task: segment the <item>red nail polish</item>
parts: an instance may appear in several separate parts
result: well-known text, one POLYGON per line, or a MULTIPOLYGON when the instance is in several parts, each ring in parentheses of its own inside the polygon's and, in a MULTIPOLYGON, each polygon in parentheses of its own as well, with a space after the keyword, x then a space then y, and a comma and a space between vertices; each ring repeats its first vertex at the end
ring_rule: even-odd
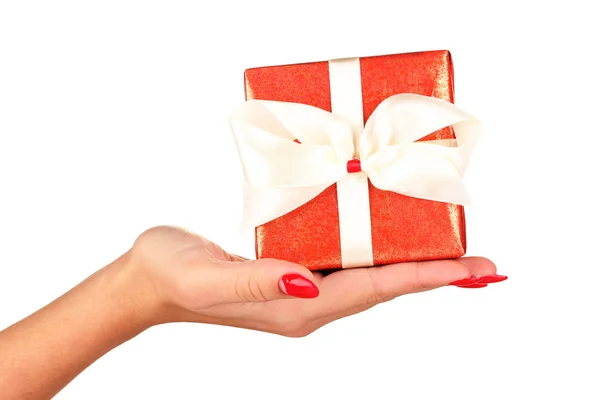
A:
POLYGON ((493 275, 483 276, 479 282, 482 283, 487 283, 485 284, 500 282, 505 280, 509 277, 502 275, 495 274, 493 275))
POLYGON ((303 276, 299 274, 285 274, 281 279, 280 284, 280 288, 284 293, 294 297, 305 298, 316 298, 319 294, 319 290, 315 284, 311 281, 303 276))
POLYGON ((468 285, 463 285, 457 287, 464 288, 482 288, 487 287, 487 284, 485 283, 476 283, 468 285))
POLYGON ((467 285, 474 284, 479 282, 481 278, 480 277, 472 276, 469 278, 459 280, 449 283, 449 285, 456 286, 462 286, 467 285))

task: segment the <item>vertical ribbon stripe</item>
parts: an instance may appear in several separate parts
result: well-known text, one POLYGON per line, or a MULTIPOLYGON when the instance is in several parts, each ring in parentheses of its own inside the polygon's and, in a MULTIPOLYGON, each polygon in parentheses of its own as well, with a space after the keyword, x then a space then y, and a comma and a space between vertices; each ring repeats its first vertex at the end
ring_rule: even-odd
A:
MULTIPOLYGON (((348 174, 337 182, 337 195, 339 216, 342 268, 373 266, 373 258, 368 181, 367 174, 361 171, 348 174)), ((358 58, 333 60, 329 62, 329 67, 332 113, 339 115, 347 119, 351 125, 355 152, 353 156, 358 157, 359 143, 363 128, 363 113, 360 62, 358 58)))

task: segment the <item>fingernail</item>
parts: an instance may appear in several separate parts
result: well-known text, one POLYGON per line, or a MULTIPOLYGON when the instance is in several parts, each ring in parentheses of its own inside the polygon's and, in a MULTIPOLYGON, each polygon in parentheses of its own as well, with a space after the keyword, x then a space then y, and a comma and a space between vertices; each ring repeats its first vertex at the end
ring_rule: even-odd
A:
POLYGON ((487 287, 487 284, 485 283, 474 283, 474 284, 458 286, 458 287, 463 288, 482 288, 487 287))
POLYGON ((474 284, 479 282, 481 278, 480 277, 472 276, 469 278, 459 280, 449 283, 449 285, 456 286, 462 286, 467 285, 474 284))
POLYGON ((299 274, 285 274, 281 279, 279 285, 281 291, 286 294, 292 296, 302 298, 316 298, 319 294, 319 290, 315 284, 311 281, 303 276, 299 274))
POLYGON ((483 276, 479 282, 480 283, 487 283, 485 284, 500 282, 505 280, 509 277, 503 275, 493 274, 495 275, 491 275, 483 276))

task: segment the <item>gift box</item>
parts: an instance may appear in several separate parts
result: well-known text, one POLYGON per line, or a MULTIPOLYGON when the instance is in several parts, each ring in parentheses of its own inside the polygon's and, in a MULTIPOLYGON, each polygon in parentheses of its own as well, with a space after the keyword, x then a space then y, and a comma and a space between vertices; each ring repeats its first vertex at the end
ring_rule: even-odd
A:
POLYGON ((245 70, 245 93, 249 109, 231 116, 232 126, 249 187, 255 194, 243 213, 256 215, 256 258, 273 258, 291 261, 315 270, 382 265, 401 262, 456 258, 466 253, 465 216, 463 206, 445 199, 445 192, 462 193, 463 188, 450 188, 462 174, 479 130, 477 121, 466 113, 451 108, 454 101, 453 63, 449 51, 422 52, 255 68, 245 70), (400 131, 415 130, 409 149, 405 139, 395 137, 395 128, 400 131), (330 178, 323 178, 310 162, 320 156, 329 164, 314 163, 330 178), (315 190, 297 205, 295 192, 315 190), (354 144, 347 162, 336 157, 354 144), (380 117, 372 123, 368 122, 375 109, 380 117), (269 210, 279 207, 281 201, 288 204, 269 215, 269 210), (304 171, 315 181, 304 182, 304 171), (323 133, 323 138, 313 138, 313 132, 323 133), (288 175, 296 179, 297 185, 289 182, 288 175), (382 189, 389 181, 393 189, 382 189), (336 177, 343 161, 344 171, 336 177), (293 129, 304 132, 298 138, 293 129), (387 146, 379 146, 384 136, 387 146), (421 174, 429 174, 427 179, 420 179, 421 174), (352 139, 342 140, 346 133, 352 139), (413 191, 403 188, 414 185, 413 191), (318 114, 322 110, 331 116, 318 114), (459 125, 462 137, 457 135, 459 125))

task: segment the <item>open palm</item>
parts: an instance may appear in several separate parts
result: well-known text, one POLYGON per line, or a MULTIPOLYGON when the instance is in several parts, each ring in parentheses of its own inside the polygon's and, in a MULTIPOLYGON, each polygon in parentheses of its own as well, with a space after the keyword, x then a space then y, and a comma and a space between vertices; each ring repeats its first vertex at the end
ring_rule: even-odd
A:
POLYGON ((430 290, 451 284, 463 287, 482 287, 489 283, 501 281, 506 278, 496 274, 496 267, 491 261, 480 257, 466 257, 462 259, 404 263, 370 268, 360 268, 337 271, 325 276, 293 263, 273 259, 249 260, 228 253, 209 240, 177 228, 169 227, 155 227, 140 235, 132 250, 132 256, 152 285, 151 289, 161 306, 160 322, 187 321, 209 323, 254 329, 293 337, 306 335, 334 320, 360 312, 402 295, 430 290), (294 297, 290 287, 285 285, 286 277, 294 278, 291 283, 302 286, 309 291, 309 296, 294 297))

